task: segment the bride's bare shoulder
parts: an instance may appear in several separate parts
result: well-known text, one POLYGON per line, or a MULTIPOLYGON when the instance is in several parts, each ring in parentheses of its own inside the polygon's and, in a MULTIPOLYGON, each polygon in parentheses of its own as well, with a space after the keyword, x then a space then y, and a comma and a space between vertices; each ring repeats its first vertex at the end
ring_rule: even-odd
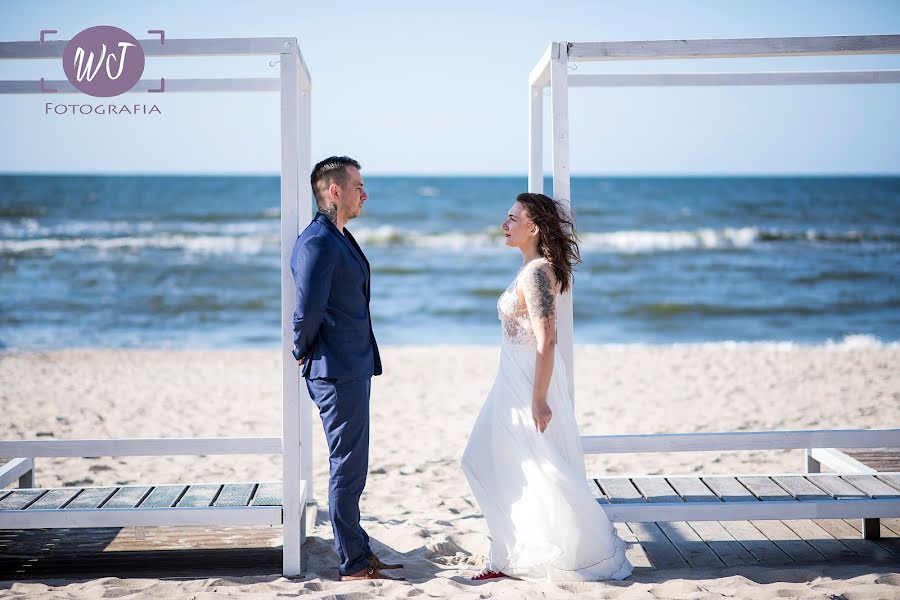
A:
POLYGON ((539 285, 547 280, 552 288, 557 282, 555 274, 550 263, 547 258, 541 257, 531 261, 525 265, 520 276, 519 281, 526 285, 539 285))
POLYGON ((539 314, 546 316, 552 313, 554 301, 557 294, 557 281, 551 265, 544 257, 534 260, 527 264, 520 275, 518 285, 521 289, 521 295, 526 305, 538 309, 539 314))

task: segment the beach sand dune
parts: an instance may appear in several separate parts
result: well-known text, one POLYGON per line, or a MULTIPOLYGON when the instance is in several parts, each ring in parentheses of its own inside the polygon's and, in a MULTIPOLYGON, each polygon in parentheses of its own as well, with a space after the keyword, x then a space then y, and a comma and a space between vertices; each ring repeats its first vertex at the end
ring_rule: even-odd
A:
MULTIPOLYGON (((308 570, 306 579, 288 580, 276 574, 221 577, 201 572, 192 577, 75 579, 7 582, 0 586, 0 596, 29 598, 64 597, 266 598, 297 594, 312 598, 436 597, 441 598, 774 598, 900 598, 900 564, 793 564, 705 569, 656 570, 636 562, 636 572, 628 581, 545 585, 506 580, 470 584, 464 577, 481 566, 488 551, 487 531, 458 463, 466 438, 493 379, 500 349, 481 346, 384 347, 384 375, 373 379, 370 475, 362 503, 364 525, 384 560, 402 560, 409 567, 402 572, 411 582, 339 582, 326 508, 327 464, 324 439, 317 415, 313 436, 318 513, 304 552, 308 570)), ((576 414, 583 434, 897 427, 900 423, 900 349, 896 345, 869 348, 778 344, 582 347, 576 348, 576 414)), ((1 439, 41 438, 281 436, 280 362, 277 352, 264 350, 71 350, 0 355, 1 439)), ((196 457, 59 458, 38 460, 37 485, 50 486, 281 479, 281 456, 202 456, 196 457)), ((785 451, 588 456, 589 474, 665 474, 802 471, 802 450, 785 451)), ((277 545, 279 530, 270 537, 277 545)))

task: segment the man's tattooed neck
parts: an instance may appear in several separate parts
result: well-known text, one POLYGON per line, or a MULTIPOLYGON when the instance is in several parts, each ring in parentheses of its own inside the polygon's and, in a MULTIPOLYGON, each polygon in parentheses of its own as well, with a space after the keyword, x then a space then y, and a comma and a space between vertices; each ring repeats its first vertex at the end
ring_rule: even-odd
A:
POLYGON ((338 225, 337 220, 337 206, 335 203, 331 203, 320 211, 327 216, 336 226, 338 225))

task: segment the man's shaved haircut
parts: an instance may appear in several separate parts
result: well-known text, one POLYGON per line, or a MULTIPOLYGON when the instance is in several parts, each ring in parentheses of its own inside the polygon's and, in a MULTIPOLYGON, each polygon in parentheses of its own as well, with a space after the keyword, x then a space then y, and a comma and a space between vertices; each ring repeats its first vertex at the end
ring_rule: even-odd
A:
POLYGON ((357 169, 361 169, 360 163, 350 157, 344 156, 332 156, 323 160, 316 164, 312 171, 310 179, 312 190, 318 205, 322 205, 326 198, 327 191, 332 183, 335 183, 341 187, 344 187, 348 181, 350 175, 347 170, 347 167, 351 166, 357 169))

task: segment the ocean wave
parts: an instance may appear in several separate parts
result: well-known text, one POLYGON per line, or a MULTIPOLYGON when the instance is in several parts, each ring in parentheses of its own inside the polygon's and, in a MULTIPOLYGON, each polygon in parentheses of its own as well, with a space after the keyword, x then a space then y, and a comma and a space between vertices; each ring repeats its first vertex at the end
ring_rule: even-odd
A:
POLYGON ((161 234, 150 236, 138 236, 103 238, 38 238, 30 239, 0 240, 0 254, 19 254, 52 253, 85 249, 95 249, 103 251, 116 250, 130 250, 137 251, 147 249, 182 250, 190 253, 211 254, 237 253, 242 254, 258 254, 265 250, 278 249, 279 237, 273 235, 235 236, 188 235, 178 234, 161 234))
POLYGON ((754 227, 737 228, 655 231, 630 230, 605 233, 587 233, 579 235, 583 242, 582 248, 590 250, 615 251, 626 253, 633 253, 659 251, 673 251, 693 249, 711 249, 748 248, 754 245, 760 238, 758 228, 754 227))
MULTIPOLYGON (((271 219, 261 219, 227 222, 180 221, 71 221, 54 224, 43 224, 29 216, 12 222, 0 220, 0 250, 11 252, 53 251, 87 247, 157 247, 178 248, 180 243, 187 251, 196 250, 198 246, 219 247, 229 250, 242 247, 253 253, 259 252, 259 243, 279 245, 278 221, 271 219)), ((772 244, 797 243, 827 244, 900 243, 900 232, 862 232, 854 230, 833 232, 809 230, 802 232, 748 226, 686 230, 627 230, 608 232, 579 232, 581 251, 627 254, 686 251, 724 251, 762 248, 772 244)), ((365 247, 414 247, 426 249, 470 252, 504 247, 504 232, 496 226, 474 231, 427 232, 388 225, 351 228, 352 235, 365 247)))
POLYGON ((205 222, 181 221, 172 222, 163 220, 141 221, 118 220, 112 221, 80 221, 76 220, 50 224, 43 224, 33 218, 24 218, 15 223, 0 221, 0 238, 13 238, 24 239, 41 237, 46 238, 99 237, 144 235, 150 233, 173 234, 206 234, 239 235, 277 233, 279 228, 277 222, 257 220, 209 223, 205 222))
POLYGON ((886 342, 871 334, 848 334, 837 340, 828 337, 824 343, 808 343, 786 340, 746 341, 733 340, 698 342, 678 342, 654 344, 640 342, 630 343, 584 344, 575 344, 579 347, 594 348, 608 350, 626 350, 638 348, 695 348, 721 350, 755 349, 781 351, 794 351, 803 349, 816 348, 835 351, 843 351, 865 349, 900 349, 900 341, 886 342))
MULTIPOLYGON (((690 230, 626 230, 610 232, 579 232, 581 250, 589 251, 631 253, 694 250, 748 249, 767 243, 780 242, 818 242, 829 243, 900 242, 900 233, 861 232, 854 230, 842 232, 823 232, 812 230, 797 232, 748 226, 749 227, 705 228, 690 230)), ((435 248, 457 249, 502 246, 505 241, 501 229, 491 228, 473 232, 450 231, 441 233, 426 233, 401 229, 388 225, 374 228, 359 228, 353 235, 362 242, 375 246, 408 245, 435 248)))
POLYGON ((660 302, 634 305, 620 311, 620 315, 630 317, 643 317, 651 319, 667 319, 685 316, 716 317, 756 317, 774 315, 791 315, 799 317, 850 313, 860 311, 876 310, 885 308, 892 309, 900 305, 900 300, 892 298, 878 301, 839 301, 821 305, 772 305, 750 306, 702 303, 660 302))

